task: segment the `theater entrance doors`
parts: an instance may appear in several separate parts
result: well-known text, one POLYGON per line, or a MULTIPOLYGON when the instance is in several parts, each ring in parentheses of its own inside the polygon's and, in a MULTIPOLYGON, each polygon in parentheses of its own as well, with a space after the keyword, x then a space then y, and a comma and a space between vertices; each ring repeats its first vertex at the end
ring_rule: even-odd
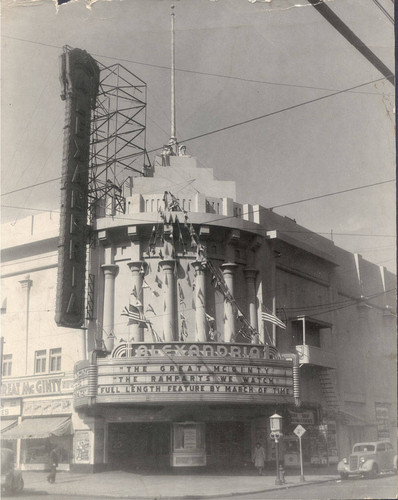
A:
POLYGON ((170 423, 162 422, 158 423, 108 423, 108 463, 114 469, 135 470, 143 468, 152 468, 157 470, 170 467, 170 444, 171 434, 170 423))

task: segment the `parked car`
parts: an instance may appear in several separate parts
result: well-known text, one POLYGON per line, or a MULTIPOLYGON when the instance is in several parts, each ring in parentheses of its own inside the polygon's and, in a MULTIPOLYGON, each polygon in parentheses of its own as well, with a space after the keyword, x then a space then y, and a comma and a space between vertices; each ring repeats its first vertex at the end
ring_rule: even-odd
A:
POLYGON ((13 451, 7 448, 1 448, 1 492, 10 495, 20 493, 24 487, 24 483, 21 471, 15 468, 14 459, 14 455, 13 451))
POLYGON ((347 458, 343 458, 338 464, 338 469, 341 479, 346 479, 351 475, 361 475, 369 477, 376 477, 378 473, 388 471, 394 471, 394 452, 392 444, 387 441, 378 441, 376 442, 367 442, 354 444, 351 455, 347 458))

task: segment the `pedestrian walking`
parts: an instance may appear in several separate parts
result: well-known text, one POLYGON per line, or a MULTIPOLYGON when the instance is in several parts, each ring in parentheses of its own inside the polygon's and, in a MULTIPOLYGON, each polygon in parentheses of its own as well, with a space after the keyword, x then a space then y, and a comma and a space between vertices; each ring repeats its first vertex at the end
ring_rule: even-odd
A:
POLYGON ((263 473, 264 466, 265 462, 265 451, 261 444, 258 441, 257 443, 253 453, 252 460, 254 464, 258 471, 259 475, 262 475, 263 473))
POLYGON ((49 456, 50 472, 48 476, 47 477, 47 481, 50 483, 55 483, 56 474, 56 470, 58 466, 58 458, 57 447, 53 447, 50 452, 49 456))

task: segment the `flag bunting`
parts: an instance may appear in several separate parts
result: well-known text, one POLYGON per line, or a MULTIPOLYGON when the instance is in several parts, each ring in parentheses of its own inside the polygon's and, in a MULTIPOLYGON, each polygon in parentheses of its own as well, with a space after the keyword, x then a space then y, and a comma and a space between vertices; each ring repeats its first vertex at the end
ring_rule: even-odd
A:
POLYGON ((146 327, 147 323, 147 321, 141 311, 136 307, 131 304, 130 304, 128 308, 124 306, 123 312, 120 314, 123 316, 127 316, 131 322, 130 324, 136 324, 136 323, 140 324, 140 326, 146 327))

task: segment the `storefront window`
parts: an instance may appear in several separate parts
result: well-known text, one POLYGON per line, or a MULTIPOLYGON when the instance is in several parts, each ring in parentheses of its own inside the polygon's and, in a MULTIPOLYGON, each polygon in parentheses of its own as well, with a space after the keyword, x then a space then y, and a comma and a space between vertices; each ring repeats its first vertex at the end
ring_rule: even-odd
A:
POLYGON ((52 448, 56 446, 57 448, 58 460, 60 464, 64 463, 66 464, 70 463, 71 450, 72 444, 72 436, 62 436, 60 437, 54 437, 50 439, 30 439, 22 441, 22 463, 27 464, 47 464, 49 460, 49 454, 52 448))

